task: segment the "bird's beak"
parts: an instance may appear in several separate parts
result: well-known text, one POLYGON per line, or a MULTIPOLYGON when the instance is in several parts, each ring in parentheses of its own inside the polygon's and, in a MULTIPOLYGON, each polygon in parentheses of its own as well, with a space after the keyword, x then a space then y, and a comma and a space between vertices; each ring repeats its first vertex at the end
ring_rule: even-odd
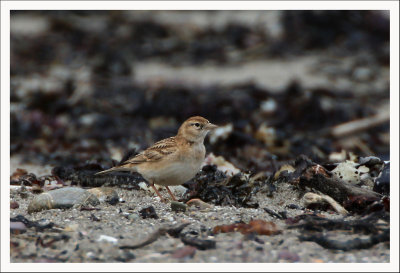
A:
POLYGON ((207 130, 212 130, 218 127, 217 125, 210 123, 209 123, 205 126, 207 130))

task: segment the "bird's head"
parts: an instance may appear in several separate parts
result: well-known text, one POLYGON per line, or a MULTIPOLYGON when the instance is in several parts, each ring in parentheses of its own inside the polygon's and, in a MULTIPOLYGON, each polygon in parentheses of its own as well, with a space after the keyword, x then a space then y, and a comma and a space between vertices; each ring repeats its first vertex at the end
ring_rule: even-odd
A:
POLYGON ((188 119, 183 123, 179 129, 178 134, 178 135, 183 137, 189 141, 194 142, 203 142, 208 132, 218 127, 218 126, 211 123, 206 119, 202 117, 198 116, 195 116, 188 119))

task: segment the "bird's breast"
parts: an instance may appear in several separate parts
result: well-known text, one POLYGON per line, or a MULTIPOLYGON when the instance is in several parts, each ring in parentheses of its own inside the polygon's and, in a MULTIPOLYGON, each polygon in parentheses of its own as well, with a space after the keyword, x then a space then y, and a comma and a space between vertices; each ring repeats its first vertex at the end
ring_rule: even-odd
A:
POLYGON ((180 155, 176 160, 172 160, 162 166, 157 167, 159 168, 154 168, 150 175, 152 181, 157 184, 164 185, 179 185, 184 183, 188 181, 194 177, 200 169, 202 163, 203 163, 205 155, 205 149, 204 145, 199 145, 196 147, 191 147, 192 149, 180 155))

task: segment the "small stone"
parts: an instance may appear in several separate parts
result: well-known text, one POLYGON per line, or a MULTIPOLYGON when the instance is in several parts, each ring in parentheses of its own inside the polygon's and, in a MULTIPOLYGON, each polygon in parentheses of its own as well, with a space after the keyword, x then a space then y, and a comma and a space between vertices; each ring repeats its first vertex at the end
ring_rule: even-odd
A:
POLYGON ((118 239, 115 238, 107 235, 100 235, 100 236, 97 241, 98 242, 106 241, 107 242, 115 244, 118 242, 118 239))
POLYGON ((10 232, 13 234, 17 234, 24 233, 26 230, 26 225, 22 222, 10 222, 10 232))
POLYGON ((353 78, 358 81, 366 81, 372 78, 372 73, 371 69, 364 67, 360 67, 356 69, 355 70, 353 73, 353 78))
POLYGON ((91 205, 95 206, 99 204, 98 198, 93 194, 84 189, 75 187, 68 187, 64 188, 58 189, 43 193, 35 197, 31 202, 28 207, 28 213, 37 212, 42 210, 53 209, 66 209, 71 208, 77 205, 91 205))
POLYGON ((172 201, 171 204, 171 210, 177 212, 185 212, 187 208, 187 205, 183 203, 175 201, 172 201))
POLYGON ((375 166, 373 165, 379 164, 383 164, 382 160, 380 158, 373 156, 370 156, 366 157, 360 157, 359 160, 359 164, 362 165, 366 165, 368 167, 375 166))
POLYGON ((15 201, 11 201, 10 204, 10 209, 15 209, 19 208, 19 204, 15 201))
POLYGON ((298 205, 294 204, 289 204, 285 207, 289 209, 293 209, 300 210, 301 209, 298 205))
POLYGON ((185 246, 185 247, 178 249, 171 255, 172 258, 176 258, 178 259, 188 257, 193 257, 195 255, 196 249, 195 247, 191 246, 185 246))
POLYGON ((79 225, 75 223, 76 224, 71 224, 67 226, 64 228, 64 232, 74 232, 78 230, 79 226, 79 225))
POLYGON ((278 259, 280 260, 284 260, 290 262, 296 262, 300 260, 300 257, 296 253, 290 252, 286 250, 282 250, 278 255, 278 259))
POLYGON ((140 219, 140 216, 138 214, 134 213, 133 214, 129 214, 127 217, 128 219, 132 221, 136 221, 140 219))
POLYGON ((374 191, 380 193, 380 194, 389 195, 390 193, 390 162, 386 163, 385 161, 385 163, 380 174, 379 175, 375 180, 375 182, 373 188, 374 191))
POLYGON ((153 206, 149 206, 149 207, 143 209, 139 211, 140 216, 144 219, 150 218, 157 219, 159 218, 153 206))

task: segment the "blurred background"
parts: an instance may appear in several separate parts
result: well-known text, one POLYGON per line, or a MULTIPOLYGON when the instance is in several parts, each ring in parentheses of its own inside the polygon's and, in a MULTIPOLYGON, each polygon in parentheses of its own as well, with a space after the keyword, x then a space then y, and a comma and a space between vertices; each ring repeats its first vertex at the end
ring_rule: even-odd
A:
POLYGON ((385 160, 389 160, 389 15, 389 11, 12 11, 11 16, 11 166, 13 170, 20 164, 53 165, 78 165, 93 161, 107 167, 119 160, 129 151, 140 150, 163 138, 175 135, 180 123, 192 115, 201 115, 222 127, 206 140, 207 151, 222 156, 243 170, 273 172, 281 164, 303 153, 318 162, 342 161, 353 156, 375 155, 385 160))

